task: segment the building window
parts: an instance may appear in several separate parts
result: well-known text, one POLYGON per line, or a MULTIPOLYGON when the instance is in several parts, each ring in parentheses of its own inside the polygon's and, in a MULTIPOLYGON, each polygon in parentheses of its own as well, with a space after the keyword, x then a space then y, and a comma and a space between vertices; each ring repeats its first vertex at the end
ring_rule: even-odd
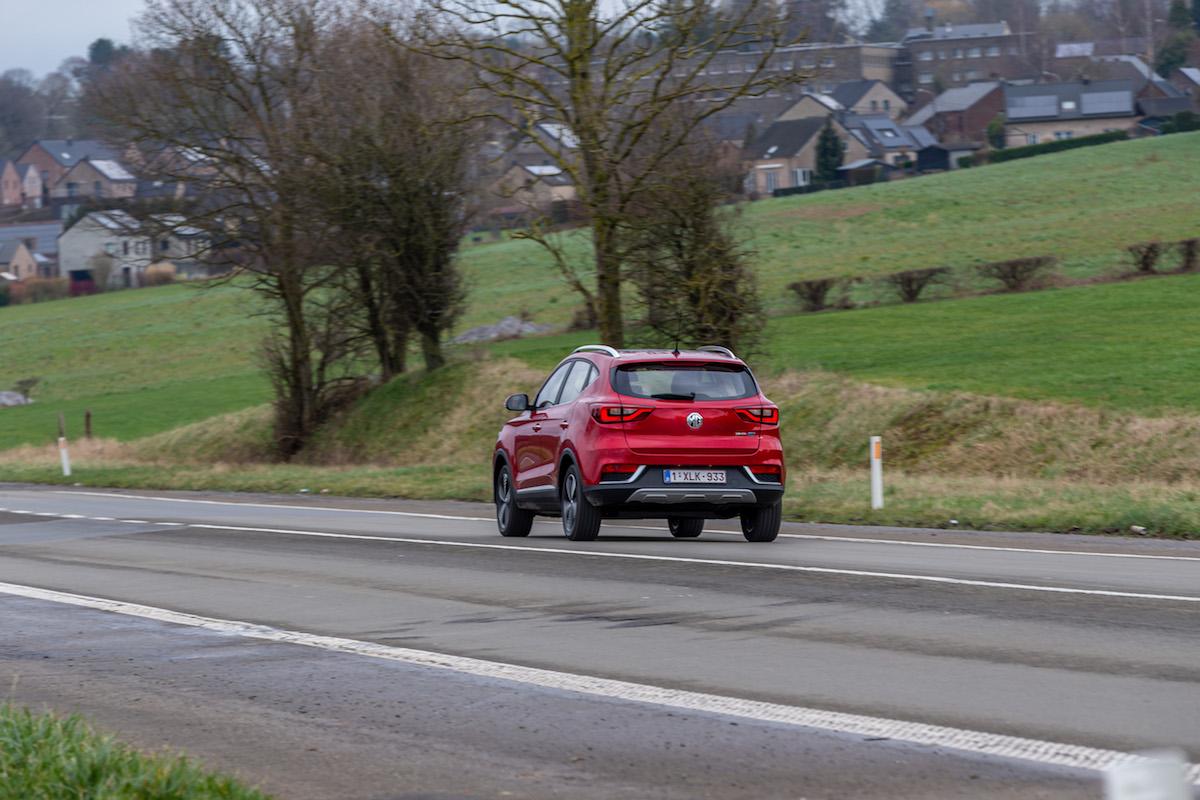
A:
POLYGON ((1013 45, 1008 47, 1008 54, 1014 56, 1020 54, 1020 50, 1018 46, 1013 45))
POLYGON ((130 252, 130 248, 128 240, 122 242, 122 256, 128 256, 130 252))
POLYGON ((986 48, 986 55, 990 57, 995 57, 1001 55, 1001 48, 998 46, 990 46, 986 48))
POLYGON ((930 61, 934 60, 934 56, 933 51, 922 51, 918 53, 918 61, 930 61))
POLYGON ((835 61, 832 55, 828 55, 821 58, 821 66, 825 68, 831 68, 835 66, 835 61))
POLYGON ((958 72, 954 72, 952 75, 952 80, 955 82, 962 82, 962 73, 958 72))
POLYGON ((812 173, 811 170, 802 168, 795 168, 793 171, 793 185, 796 187, 801 187, 808 186, 811 182, 812 173))
POLYGON ((878 110, 878 101, 874 100, 870 100, 870 109, 873 113, 878 110))
POLYGON ((966 73, 966 81, 973 81, 978 80, 983 76, 979 70, 968 70, 966 73))
POLYGON ((1065 100, 1061 102, 1061 107, 1063 111, 1072 111, 1076 110, 1077 106, 1076 102, 1073 100, 1065 100))
POLYGON ((921 84, 932 84, 934 81, 934 75, 931 73, 925 72, 927 73, 920 73, 918 77, 918 82, 921 84))
POLYGON ((884 111, 890 111, 890 100, 885 98, 882 102, 883 106, 884 111))
POLYGON ((74 199, 78 194, 78 184, 74 182, 68 182, 67 187, 67 196, 74 199))
POLYGON ((1035 134, 1026 134, 1026 144, 1031 145, 1038 144, 1038 136, 1035 134))
POLYGON ((953 52, 953 58, 958 59, 963 58, 963 50, 960 48, 955 48, 953 52))
POLYGON ((784 62, 783 63, 783 69, 786 71, 793 71, 795 67, 795 60, 789 60, 784 62))
POLYGON ((1056 140, 1067 140, 1073 138, 1073 131, 1056 131, 1054 134, 1056 140))
POLYGON ((937 51, 937 56, 939 60, 945 60, 947 57, 947 51, 943 50, 937 51))
POLYGON ((774 192, 779 186, 779 172, 776 170, 768 170, 764 172, 765 192, 774 192))
POLYGON ((982 52, 981 48, 977 47, 972 47, 967 52, 967 58, 978 58, 982 57, 982 52))

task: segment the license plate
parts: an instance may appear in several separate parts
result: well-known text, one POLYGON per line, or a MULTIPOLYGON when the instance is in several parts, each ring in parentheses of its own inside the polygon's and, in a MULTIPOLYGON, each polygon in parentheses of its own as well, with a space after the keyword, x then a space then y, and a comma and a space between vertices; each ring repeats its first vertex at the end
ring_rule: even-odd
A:
POLYGON ((692 470, 671 469, 664 470, 663 477, 664 483, 726 484, 726 472, 722 470, 692 470))

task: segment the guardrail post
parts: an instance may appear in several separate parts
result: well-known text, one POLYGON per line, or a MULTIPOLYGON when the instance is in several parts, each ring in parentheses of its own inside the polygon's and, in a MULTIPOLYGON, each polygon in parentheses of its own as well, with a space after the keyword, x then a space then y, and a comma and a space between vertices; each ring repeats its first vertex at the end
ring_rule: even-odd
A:
POLYGON ((878 510, 884 508, 882 465, 882 445, 880 436, 871 436, 869 442, 869 449, 871 484, 871 510, 878 510))
POLYGON ((62 472, 64 477, 70 477, 72 473, 71 468, 66 436, 66 431, 64 415, 60 412, 58 416, 59 431, 58 442, 62 472))

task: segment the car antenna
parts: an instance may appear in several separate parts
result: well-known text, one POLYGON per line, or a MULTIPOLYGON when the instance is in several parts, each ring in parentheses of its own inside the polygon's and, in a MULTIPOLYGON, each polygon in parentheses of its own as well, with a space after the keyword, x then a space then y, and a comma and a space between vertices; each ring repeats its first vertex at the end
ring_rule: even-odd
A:
POLYGON ((677 309, 677 317, 672 355, 677 358, 681 355, 678 345, 682 327, 682 309, 677 309))

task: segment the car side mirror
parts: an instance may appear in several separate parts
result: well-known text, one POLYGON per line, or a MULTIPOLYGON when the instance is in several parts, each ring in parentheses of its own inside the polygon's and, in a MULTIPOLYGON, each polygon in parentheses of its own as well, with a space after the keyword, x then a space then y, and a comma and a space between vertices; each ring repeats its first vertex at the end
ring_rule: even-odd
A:
POLYGON ((505 408, 511 411, 518 412, 527 411, 530 407, 530 402, 527 394, 515 394, 509 396, 505 402, 505 408))

